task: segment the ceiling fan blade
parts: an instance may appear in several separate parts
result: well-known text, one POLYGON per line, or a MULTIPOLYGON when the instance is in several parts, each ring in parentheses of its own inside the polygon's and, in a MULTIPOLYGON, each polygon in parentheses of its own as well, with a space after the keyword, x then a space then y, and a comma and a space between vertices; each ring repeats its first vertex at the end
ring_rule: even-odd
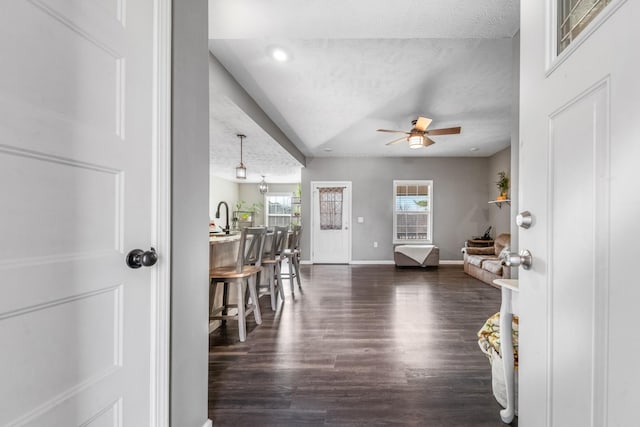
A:
POLYGON ((415 125, 415 129, 422 131, 425 131, 432 121, 432 119, 427 118, 419 116, 417 120, 415 125))
POLYGON ((379 132, 396 133, 402 133, 409 134, 409 132, 397 130, 379 129, 375 130, 379 132))
POLYGON ((398 139, 397 139, 390 142, 386 143, 386 145, 392 145, 405 141, 407 141, 407 137, 403 137, 398 139))
POLYGON ((426 147, 430 146, 431 145, 435 144, 435 141, 434 141, 425 135, 424 137, 424 141, 423 146, 426 147))
POLYGON ((459 134, 461 131, 461 127, 453 127, 449 128, 435 129, 426 131, 427 136, 428 135, 440 135, 459 134))

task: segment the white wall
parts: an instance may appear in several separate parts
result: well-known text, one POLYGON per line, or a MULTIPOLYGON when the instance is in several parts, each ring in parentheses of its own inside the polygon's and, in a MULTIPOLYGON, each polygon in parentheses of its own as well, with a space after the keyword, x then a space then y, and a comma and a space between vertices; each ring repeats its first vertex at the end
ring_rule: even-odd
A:
POLYGON ((211 175, 210 178, 209 205, 209 216, 210 220, 213 220, 221 227, 225 225, 224 208, 221 207, 220 219, 219 221, 215 221, 215 213, 219 202, 224 201, 228 204, 230 217, 229 220, 230 225, 232 224, 231 219, 234 206, 239 199, 239 192, 240 184, 211 175))
MULTIPOLYGON (((495 200, 499 193, 496 183, 498 180, 498 172, 505 171, 511 180, 512 175, 511 170, 511 149, 507 148, 490 157, 488 168, 488 191, 490 196, 490 200, 495 200)), ((492 237, 502 233, 510 233, 511 226, 510 223, 510 205, 503 204, 499 207, 496 205, 490 205, 489 214, 489 224, 493 227, 492 232, 492 237)), ((510 187, 509 195, 512 199, 514 195, 510 187)))

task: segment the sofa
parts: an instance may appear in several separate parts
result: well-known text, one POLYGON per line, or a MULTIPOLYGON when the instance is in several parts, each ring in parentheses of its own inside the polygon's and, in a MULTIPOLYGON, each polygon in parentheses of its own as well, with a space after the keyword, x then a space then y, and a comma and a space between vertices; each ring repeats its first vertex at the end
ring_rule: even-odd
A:
POLYGON ((502 265, 502 261, 499 257, 502 250, 510 245, 510 234, 504 233, 497 236, 493 246, 485 247, 466 247, 462 249, 464 265, 464 272, 488 284, 494 286, 493 279, 505 279, 510 278, 510 268, 502 265))

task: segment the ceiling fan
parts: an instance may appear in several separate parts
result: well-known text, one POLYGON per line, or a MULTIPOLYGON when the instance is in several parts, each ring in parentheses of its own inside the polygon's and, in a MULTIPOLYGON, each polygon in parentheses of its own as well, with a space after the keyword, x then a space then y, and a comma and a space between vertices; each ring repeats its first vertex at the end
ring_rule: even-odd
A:
POLYGON ((376 130, 380 132, 397 133, 402 133, 408 135, 385 144, 388 145, 393 145, 408 140, 410 148, 418 148, 430 146, 435 143, 429 136, 457 134, 461 133, 461 127, 455 127, 427 130, 427 128, 432 121, 432 119, 419 116, 418 119, 412 121, 413 128, 409 131, 405 131, 381 129, 376 130))

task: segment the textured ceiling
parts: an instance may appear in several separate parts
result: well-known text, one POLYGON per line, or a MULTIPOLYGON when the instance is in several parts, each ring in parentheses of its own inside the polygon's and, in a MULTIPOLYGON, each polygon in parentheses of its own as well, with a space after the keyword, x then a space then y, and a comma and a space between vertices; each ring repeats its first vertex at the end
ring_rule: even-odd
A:
MULTIPOLYGON (((397 0, 392 2, 377 0, 273 0, 268 2, 256 0, 210 0, 210 50, 297 147, 307 156, 488 156, 508 146, 510 138, 510 114, 512 94, 511 39, 518 27, 519 2, 506 0, 397 0), (406 144, 384 145, 396 135, 374 132, 378 128, 410 130, 412 119, 419 115, 433 118, 430 129, 458 125, 463 127, 460 135, 433 137, 437 144, 425 149, 411 150, 406 144), (285 63, 278 63, 267 55, 272 46, 282 46, 293 58, 285 63)), ((230 130, 243 123, 242 110, 234 105, 212 107, 212 151, 234 152, 218 146, 225 141, 218 128, 230 130), (235 107, 238 121, 233 126, 223 108, 235 107)), ((284 150, 289 162, 296 162, 284 150)))
POLYGON ((214 175, 235 182, 259 182, 264 174, 266 182, 277 183, 293 183, 300 182, 300 173, 301 165, 293 157, 254 122, 238 107, 226 97, 217 97, 211 102, 210 111, 210 172, 214 175), (247 180, 239 180, 235 178, 235 168, 240 162, 240 139, 236 134, 244 134, 242 155, 244 164, 247 169, 247 180))

